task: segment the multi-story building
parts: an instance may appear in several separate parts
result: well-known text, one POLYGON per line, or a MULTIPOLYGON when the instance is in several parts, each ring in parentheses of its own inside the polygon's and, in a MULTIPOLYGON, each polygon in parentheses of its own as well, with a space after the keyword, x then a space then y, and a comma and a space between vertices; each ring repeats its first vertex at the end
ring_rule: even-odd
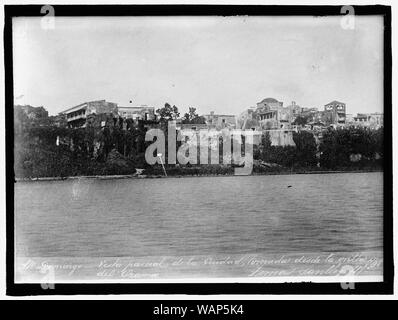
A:
POLYGON ((279 146, 295 145, 292 136, 291 127, 292 117, 292 109, 298 110, 297 108, 283 107, 283 103, 273 98, 267 98, 259 102, 256 107, 249 108, 240 114, 238 118, 238 128, 245 130, 253 130, 257 141, 264 131, 268 131, 270 135, 272 145, 279 146))
POLYGON ((145 105, 142 105, 138 106, 132 106, 127 107, 119 106, 118 109, 118 113, 120 117, 128 119, 139 120, 145 120, 147 121, 152 120, 156 120, 155 108, 151 106, 145 105))
POLYGON ((211 111, 210 114, 203 115, 204 119, 205 117, 206 125, 210 128, 221 129, 225 128, 229 128, 233 129, 236 128, 236 116, 234 115, 219 114, 215 114, 214 111, 211 111))
POLYGON ((384 117, 383 113, 366 113, 368 114, 362 113, 358 113, 356 117, 354 117, 354 124, 371 127, 377 127, 375 128, 382 127, 384 124, 384 117))
POLYGON ((260 125, 262 129, 290 129, 292 120, 292 110, 288 107, 283 107, 283 103, 273 98, 266 98, 257 104, 256 115, 260 125))
POLYGON ((346 121, 346 104, 335 100, 329 103, 324 106, 324 111, 329 112, 331 113, 331 117, 332 117, 331 121, 333 125, 344 125, 346 121))
POLYGON ((113 116, 117 116, 117 104, 112 102, 108 102, 105 100, 98 100, 96 101, 85 102, 78 105, 61 112, 60 111, 60 115, 63 115, 66 119, 68 127, 77 128, 81 127, 85 127, 87 122, 87 118, 91 115, 97 114, 105 114, 113 116))

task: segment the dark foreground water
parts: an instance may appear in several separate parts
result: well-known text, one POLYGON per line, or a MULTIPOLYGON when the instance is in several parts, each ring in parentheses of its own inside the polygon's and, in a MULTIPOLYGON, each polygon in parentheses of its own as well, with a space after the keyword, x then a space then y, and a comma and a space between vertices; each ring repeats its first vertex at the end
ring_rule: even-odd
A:
POLYGON ((16 256, 21 257, 124 257, 244 254, 351 252, 382 251, 382 220, 383 204, 382 173, 344 173, 339 174, 282 175, 268 176, 179 178, 161 179, 132 179, 110 180, 81 179, 62 181, 36 182, 16 182, 15 189, 16 256))

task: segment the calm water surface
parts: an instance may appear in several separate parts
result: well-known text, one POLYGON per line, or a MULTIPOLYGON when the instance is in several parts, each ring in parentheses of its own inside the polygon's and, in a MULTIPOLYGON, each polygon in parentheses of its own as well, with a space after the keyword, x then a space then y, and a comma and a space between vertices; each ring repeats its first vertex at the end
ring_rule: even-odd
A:
POLYGON ((221 177, 105 180, 81 179, 63 181, 17 182, 15 188, 16 256, 32 257, 37 256, 87 257, 228 254, 250 253, 343 252, 382 251, 383 193, 382 184, 383 178, 382 173, 344 173, 340 174, 325 174, 231 177, 221 177))

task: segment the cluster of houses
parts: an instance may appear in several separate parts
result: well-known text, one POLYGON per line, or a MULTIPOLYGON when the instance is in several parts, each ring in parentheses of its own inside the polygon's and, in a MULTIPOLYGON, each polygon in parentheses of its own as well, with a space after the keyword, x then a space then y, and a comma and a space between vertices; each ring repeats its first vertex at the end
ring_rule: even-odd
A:
POLYGON ((346 113, 346 104, 338 101, 333 101, 325 105, 322 111, 317 108, 310 108, 302 107, 294 102, 284 108, 283 103, 273 98, 267 98, 256 104, 258 106, 249 108, 240 114, 238 118, 238 125, 243 129, 264 130, 294 130, 303 128, 313 130, 319 128, 353 126, 368 126, 376 129, 383 126, 383 113, 358 114, 356 117, 346 113))
MULTIPOLYGON (((217 114, 213 113, 202 115, 206 123, 198 124, 191 124, 183 123, 181 119, 177 119, 177 128, 198 130, 203 129, 212 129, 221 130, 225 128, 246 130, 250 129, 259 133, 266 131, 270 133, 272 145, 294 145, 292 137, 292 131, 303 130, 310 130, 314 132, 320 132, 326 128, 330 127, 363 126, 375 129, 383 126, 383 113, 358 114, 354 116, 346 113, 346 104, 338 101, 333 101, 325 105, 321 111, 316 108, 301 107, 293 101, 290 105, 284 106, 282 102, 272 98, 267 98, 248 108, 239 115, 217 114)), ((155 126, 159 123, 159 116, 156 112, 155 107, 146 105, 134 106, 120 106, 116 103, 102 100, 83 103, 63 111, 59 115, 68 127, 77 128, 93 125, 97 127, 103 127, 117 123, 125 128, 125 122, 144 123, 147 128, 155 126)))
MULTIPOLYGON (((82 128, 94 123, 95 120, 99 118, 100 115, 107 115, 103 119, 100 117, 102 121, 96 121, 98 126, 103 127, 109 125, 109 120, 122 119, 119 121, 127 120, 131 120, 136 123, 140 122, 145 124, 147 126, 156 125, 159 121, 159 116, 153 106, 144 105, 136 106, 119 106, 118 104, 104 100, 98 100, 96 101, 86 102, 61 112, 59 118, 66 121, 66 125, 71 128, 82 128)), ((216 114, 213 111, 209 114, 201 115, 205 119, 205 123, 191 124, 182 122, 182 118, 176 119, 178 129, 191 129, 195 130, 204 129, 218 129, 226 128, 236 129, 236 115, 216 114)))

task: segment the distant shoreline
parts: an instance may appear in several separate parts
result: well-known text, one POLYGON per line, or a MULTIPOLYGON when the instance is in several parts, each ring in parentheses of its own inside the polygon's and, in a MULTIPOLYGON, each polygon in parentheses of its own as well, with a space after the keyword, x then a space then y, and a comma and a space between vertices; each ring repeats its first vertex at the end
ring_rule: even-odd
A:
MULTIPOLYGON (((47 181, 60 181, 67 180, 86 179, 105 180, 128 179, 149 179, 170 178, 203 177, 229 177, 233 176, 240 177, 243 175, 225 174, 203 174, 191 175, 187 174, 181 175, 170 175, 166 176, 162 175, 139 175, 134 174, 130 175, 104 175, 82 176, 54 177, 21 178, 15 178, 15 182, 24 182, 47 181)), ((357 170, 326 170, 294 171, 266 172, 257 173, 253 173, 249 176, 278 175, 285 175, 308 174, 325 174, 348 173, 358 173, 379 172, 383 172, 383 170, 377 169, 359 169, 357 170)))

